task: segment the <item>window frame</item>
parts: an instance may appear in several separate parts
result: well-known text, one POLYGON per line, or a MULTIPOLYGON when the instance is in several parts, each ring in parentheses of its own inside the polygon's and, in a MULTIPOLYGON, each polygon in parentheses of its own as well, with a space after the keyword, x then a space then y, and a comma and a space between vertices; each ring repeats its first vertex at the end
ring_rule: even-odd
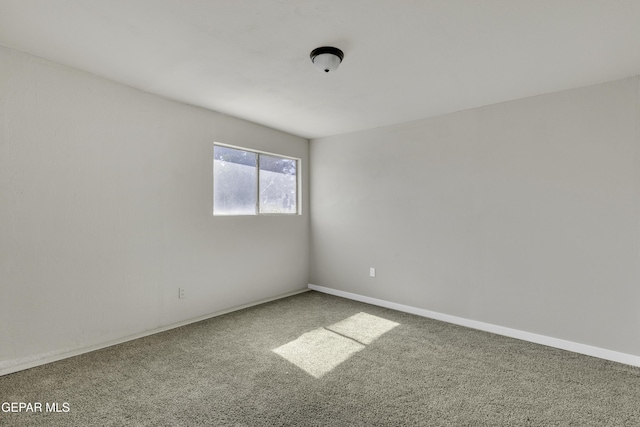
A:
POLYGON ((212 158, 212 215, 216 217, 243 217, 266 216, 289 216, 302 215, 302 185, 301 162, 300 158, 259 150, 218 142, 213 142, 212 158), (256 201, 253 214, 221 214, 215 212, 215 150, 216 146, 248 152, 256 155, 256 174, 255 185, 256 201), (280 213, 272 212, 264 213, 260 212, 260 156, 263 155, 295 161, 296 167, 296 192, 295 190, 296 197, 295 201, 296 211, 288 213, 280 213))

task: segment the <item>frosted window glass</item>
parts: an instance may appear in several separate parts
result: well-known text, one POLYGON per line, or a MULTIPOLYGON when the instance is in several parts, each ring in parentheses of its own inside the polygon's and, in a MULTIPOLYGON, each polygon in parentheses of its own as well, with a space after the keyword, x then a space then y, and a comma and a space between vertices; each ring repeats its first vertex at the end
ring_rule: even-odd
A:
POLYGON ((293 214, 297 213, 297 179, 296 175, 297 163, 295 160, 276 157, 261 154, 259 164, 260 164, 259 181, 259 209, 260 213, 268 213, 293 214))
POLYGON ((214 150, 214 215, 256 215, 256 209, 257 193, 256 189, 257 181, 257 154, 251 152, 215 145, 214 150))
POLYGON ((214 215, 247 215, 270 214, 299 214, 298 187, 298 174, 299 160, 261 153, 243 149, 214 144, 213 176, 213 211, 214 215))

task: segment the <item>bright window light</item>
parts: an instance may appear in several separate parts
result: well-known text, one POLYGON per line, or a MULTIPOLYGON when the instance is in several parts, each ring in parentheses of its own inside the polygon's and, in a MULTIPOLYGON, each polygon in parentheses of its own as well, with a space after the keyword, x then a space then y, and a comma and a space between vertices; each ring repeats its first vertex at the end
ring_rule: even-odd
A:
POLYGON ((213 184, 214 201, 213 211, 214 215, 247 215, 270 214, 297 214, 299 210, 298 197, 298 164, 299 160, 280 156, 214 144, 214 158, 213 167, 214 171, 213 184))
POLYGON ((261 154, 259 157, 259 213, 286 213, 291 214, 297 212, 297 172, 297 160, 282 158, 261 154))

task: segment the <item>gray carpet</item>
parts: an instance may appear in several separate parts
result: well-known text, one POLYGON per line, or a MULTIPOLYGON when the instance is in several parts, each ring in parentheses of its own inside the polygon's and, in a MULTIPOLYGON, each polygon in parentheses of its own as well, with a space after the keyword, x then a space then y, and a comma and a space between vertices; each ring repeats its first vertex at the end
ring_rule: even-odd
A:
POLYGON ((0 413, 0 426, 230 426, 640 426, 640 369, 490 334, 315 292, 308 292, 73 358, 0 377, 0 402, 68 402, 70 412, 0 413))

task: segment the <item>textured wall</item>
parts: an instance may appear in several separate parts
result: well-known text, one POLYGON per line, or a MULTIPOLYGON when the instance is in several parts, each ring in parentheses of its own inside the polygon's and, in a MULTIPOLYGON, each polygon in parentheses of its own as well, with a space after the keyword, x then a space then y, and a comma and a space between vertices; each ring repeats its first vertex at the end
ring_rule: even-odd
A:
POLYGON ((640 264, 640 224, 638 78, 630 79, 500 104, 403 124, 311 141, 311 197, 312 219, 311 280, 313 284, 447 314, 640 356, 640 264), (368 277, 369 267, 377 267, 377 278, 368 277))
POLYGON ((303 215, 292 217, 212 217, 212 187, 213 141, 217 141, 302 158, 302 171, 307 171, 309 141, 223 115, 169 101, 0 46, 0 369, 106 342, 247 303, 302 289, 308 284, 309 225, 306 205, 303 215), (187 299, 178 300, 178 287, 186 288, 187 299))

